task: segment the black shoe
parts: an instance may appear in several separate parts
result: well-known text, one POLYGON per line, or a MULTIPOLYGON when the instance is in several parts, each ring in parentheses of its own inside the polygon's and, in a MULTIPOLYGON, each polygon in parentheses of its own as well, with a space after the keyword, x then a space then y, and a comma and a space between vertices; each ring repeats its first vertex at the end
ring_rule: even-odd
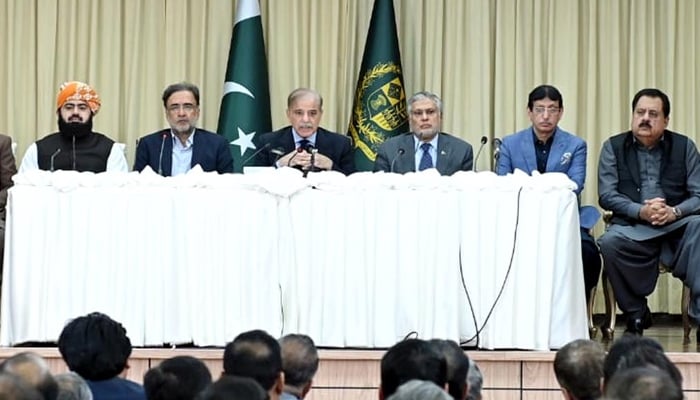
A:
POLYGON ((644 331, 642 330, 650 328, 653 324, 650 311, 647 307, 643 314, 639 317, 632 317, 628 318, 627 323, 627 328, 624 333, 642 336, 644 331))

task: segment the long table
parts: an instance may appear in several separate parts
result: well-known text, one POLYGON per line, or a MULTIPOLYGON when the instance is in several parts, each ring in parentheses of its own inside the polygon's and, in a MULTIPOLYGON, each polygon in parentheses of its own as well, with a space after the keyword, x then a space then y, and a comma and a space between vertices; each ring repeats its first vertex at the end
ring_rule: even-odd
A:
POLYGON ((359 173, 346 177, 331 171, 303 177, 297 171, 285 168, 253 175, 203 173, 199 169, 180 177, 163 178, 151 172, 114 174, 33 171, 15 177, 15 185, 9 192, 0 330, 0 345, 10 345, 30 341, 55 341, 67 320, 96 310, 122 322, 135 346, 187 343, 203 346, 222 346, 243 331, 260 328, 276 336, 292 332, 308 333, 319 346, 386 348, 407 336, 448 338, 481 348, 557 349, 572 339, 587 337, 587 331, 576 196, 571 191, 573 183, 560 174, 496 176, 489 172, 467 172, 444 178, 432 170, 414 174, 359 173))

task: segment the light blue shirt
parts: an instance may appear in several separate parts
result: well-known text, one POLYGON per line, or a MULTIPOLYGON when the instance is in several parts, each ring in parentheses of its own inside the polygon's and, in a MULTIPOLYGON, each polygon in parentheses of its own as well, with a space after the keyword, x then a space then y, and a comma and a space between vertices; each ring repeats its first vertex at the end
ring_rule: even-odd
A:
MULTIPOLYGON (((417 137, 414 134, 414 145, 415 153, 414 151, 415 163, 415 171, 418 171, 419 165, 424 152, 421 146, 423 142, 419 141, 417 137)), ((439 134, 436 134, 430 142, 431 146, 429 152, 431 156, 433 163, 433 168, 436 168, 437 164, 437 152, 438 140, 439 134)))
POLYGON ((181 175, 187 173, 191 168, 193 141, 194 136, 196 133, 194 128, 192 134, 187 139, 185 144, 183 145, 179 138, 171 131, 171 136, 173 141, 172 160, 172 167, 171 176, 181 175))
POLYGON ((314 147, 316 147, 316 143, 317 132, 315 132, 310 136, 307 138, 303 138, 298 134, 294 128, 292 128, 292 133, 295 145, 295 147, 299 148, 299 143, 300 141, 305 139, 309 141, 314 147))

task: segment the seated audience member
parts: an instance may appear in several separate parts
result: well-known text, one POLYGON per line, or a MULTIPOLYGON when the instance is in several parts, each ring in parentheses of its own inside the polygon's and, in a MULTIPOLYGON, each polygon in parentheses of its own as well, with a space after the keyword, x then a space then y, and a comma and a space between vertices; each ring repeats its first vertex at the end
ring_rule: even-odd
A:
POLYGON ((409 121, 411 132, 399 135, 388 139, 378 148, 373 171, 395 172, 400 174, 434 168, 442 175, 452 175, 458 171, 471 171, 473 164, 473 153, 472 146, 460 138, 455 137, 441 131, 443 108, 442 100, 435 94, 425 91, 414 94, 408 101, 409 121))
POLYGON ((439 387, 434 383, 429 381, 415 380, 411 380, 398 387, 398 389, 386 400, 451 400, 453 399, 443 388, 439 387))
POLYGON ((605 393, 608 382, 619 372, 630 368, 652 366, 666 372, 676 384, 681 389, 683 379, 679 370, 673 362, 669 360, 660 344, 653 339, 632 335, 625 335, 614 342, 610 348, 604 362, 603 372, 604 380, 603 384, 605 393))
POLYGON ((565 398, 573 400, 596 399, 602 397, 601 381, 603 377, 603 367, 605 356, 605 351, 599 343, 591 340, 579 339, 569 343, 557 351, 553 364, 554 372, 565 398))
POLYGON ((67 373, 58 374, 53 377, 58 385, 58 395, 56 400, 92 400, 93 397, 89 387, 83 378, 82 378, 77 374, 73 372, 69 372, 67 373))
POLYGON ((482 398, 481 392, 483 384, 483 377, 481 372, 478 366, 473 359, 469 359, 469 368, 467 378, 468 385, 468 389, 467 400, 481 400, 482 398))
POLYGON ((177 356, 165 360, 156 366, 152 368, 145 374, 143 384, 147 399, 150 400, 192 400, 212 382, 212 377, 210 372, 206 365, 201 361, 191 356, 177 356))
POLYGON ((101 101, 99 96, 94 89, 85 83, 73 81, 61 85, 57 98, 57 112, 59 132, 51 134, 33 143, 26 151, 20 166, 20 172, 36 169, 51 171, 60 170, 90 171, 95 172, 114 171, 127 172, 128 168, 124 152, 121 146, 105 135, 93 131, 93 119, 100 109, 101 101))
POLYGON ((92 392, 94 400, 108 399, 113 400, 131 400, 146 399, 142 385, 122 378, 121 375, 125 373, 128 366, 127 362, 132 350, 131 343, 123 326, 106 315, 101 313, 93 313, 77 318, 71 321, 65 326, 58 339, 58 347, 63 359, 71 371, 75 372, 85 379, 92 392))
POLYGON ((636 367, 624 370, 614 375, 610 381, 606 386, 606 391, 604 399, 609 400, 681 400, 684 398, 682 389, 665 371, 653 366, 648 366, 644 367, 636 367))
POLYGON ((433 339, 429 341, 446 359, 448 392, 455 400, 463 400, 467 397, 468 383, 467 379, 469 368, 469 359, 465 353, 456 342, 449 340, 433 339))
POLYGON ((241 376, 251 378, 258 382, 263 389, 267 391, 271 400, 278 400, 283 392, 285 382, 282 368, 281 349, 277 340, 264 331, 260 330, 254 330, 239 334, 232 342, 226 345, 223 358, 223 375, 241 376))
MULTIPOLYGON (((503 138, 500 148, 496 172, 499 176, 511 173, 518 169, 528 174, 538 171, 539 173, 558 172, 566 174, 577 186, 575 192, 578 197, 584 188, 586 175, 587 145, 584 140, 560 128, 558 124, 564 112, 563 97, 557 88, 549 85, 540 85, 532 90, 528 96, 527 111, 532 126, 503 138)), ((585 294, 588 301, 592 289, 597 286, 601 268, 601 260, 597 245, 589 231, 598 218, 589 221, 582 213, 580 230, 585 294)))
POLYGON ((7 193, 9 188, 13 186, 12 176, 17 173, 16 162, 12 150, 12 139, 8 136, 0 134, 0 283, 1 281, 4 251, 5 221, 6 213, 7 193))
POLYGON ((10 374, 19 378, 28 385, 40 392, 45 399, 55 399, 58 391, 58 387, 52 375, 46 360, 37 354, 30 352, 23 352, 6 359, 0 366, 0 372, 10 374))
POLYGON ((600 153, 598 173, 599 205, 612 212, 611 223, 598 242, 605 265, 606 274, 613 288, 617 304, 624 313, 627 321, 627 332, 640 335, 652 324, 651 313, 647 305, 647 297, 654 289, 658 278, 660 261, 673 271, 673 276, 680 278, 690 290, 689 316, 700 322, 700 275, 697 266, 700 261, 700 215, 700 155, 694 141, 685 135, 667 130, 671 109, 669 97, 660 90, 648 88, 637 92, 632 101, 631 130, 614 135, 604 142, 600 153))
POLYGON ((17 400, 46 400, 38 391, 27 384, 20 378, 14 375, 6 373, 0 373, 0 399, 17 400))
POLYGON ((207 387, 197 398, 197 400, 269 400, 269 395, 254 379, 246 377, 222 375, 217 381, 207 387))
POLYGON ((351 141, 348 136, 329 131, 319 126, 323 112, 323 99, 317 91, 310 89, 300 88, 295 90, 288 96, 286 114, 291 125, 276 131, 260 135, 255 142, 259 150, 263 146, 268 146, 258 153, 251 164, 258 166, 275 166, 279 167, 288 166, 307 171, 333 170, 348 175, 355 172, 354 156, 352 150, 351 141))
POLYGON ((287 334, 279 340, 281 350, 282 366, 285 381, 284 390, 281 396, 281 400, 300 400, 304 398, 310 390, 312 386, 312 380, 318 369, 319 363, 319 359, 317 350, 313 341, 309 336, 301 334, 287 334))
POLYGON ((166 118, 171 127, 148 135, 140 139, 138 143, 135 157, 134 170, 140 172, 147 166, 159 174, 165 176, 174 176, 186 173, 195 165, 199 165, 205 171, 215 171, 221 174, 233 172, 233 161, 229 144, 223 136, 196 127, 200 112, 200 97, 199 88, 194 84, 183 82, 170 85, 164 90, 162 97, 166 118))
POLYGON ((379 400, 383 400, 393 394, 401 384, 413 379, 430 381, 443 388, 447 385, 447 364, 444 356, 432 345, 426 341, 418 339, 406 339, 389 348, 382 358, 380 366, 381 381, 379 391, 379 400))

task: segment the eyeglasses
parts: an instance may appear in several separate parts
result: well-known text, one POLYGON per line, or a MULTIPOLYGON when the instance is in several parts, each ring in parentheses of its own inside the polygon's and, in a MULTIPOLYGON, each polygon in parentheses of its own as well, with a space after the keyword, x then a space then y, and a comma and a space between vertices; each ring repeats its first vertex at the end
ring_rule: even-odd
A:
POLYGON ((659 111, 653 110, 640 109, 636 109, 634 113, 638 118, 642 118, 646 115, 648 115, 649 119, 656 119, 660 117, 661 115, 659 111))
POLYGON ((174 113, 183 110, 188 113, 193 111, 198 107, 195 105, 190 103, 186 103, 184 104, 173 104, 167 107, 168 112, 174 113))
POLYGON ((561 108, 557 107, 543 107, 539 106, 541 107, 534 107, 533 110, 536 114, 540 115, 545 113, 546 112, 550 115, 558 115, 561 110, 561 108))
POLYGON ((420 117, 424 115, 424 114, 430 117, 436 114, 437 113, 437 109, 433 108, 429 109, 423 110, 412 110, 411 113, 414 117, 420 117))

